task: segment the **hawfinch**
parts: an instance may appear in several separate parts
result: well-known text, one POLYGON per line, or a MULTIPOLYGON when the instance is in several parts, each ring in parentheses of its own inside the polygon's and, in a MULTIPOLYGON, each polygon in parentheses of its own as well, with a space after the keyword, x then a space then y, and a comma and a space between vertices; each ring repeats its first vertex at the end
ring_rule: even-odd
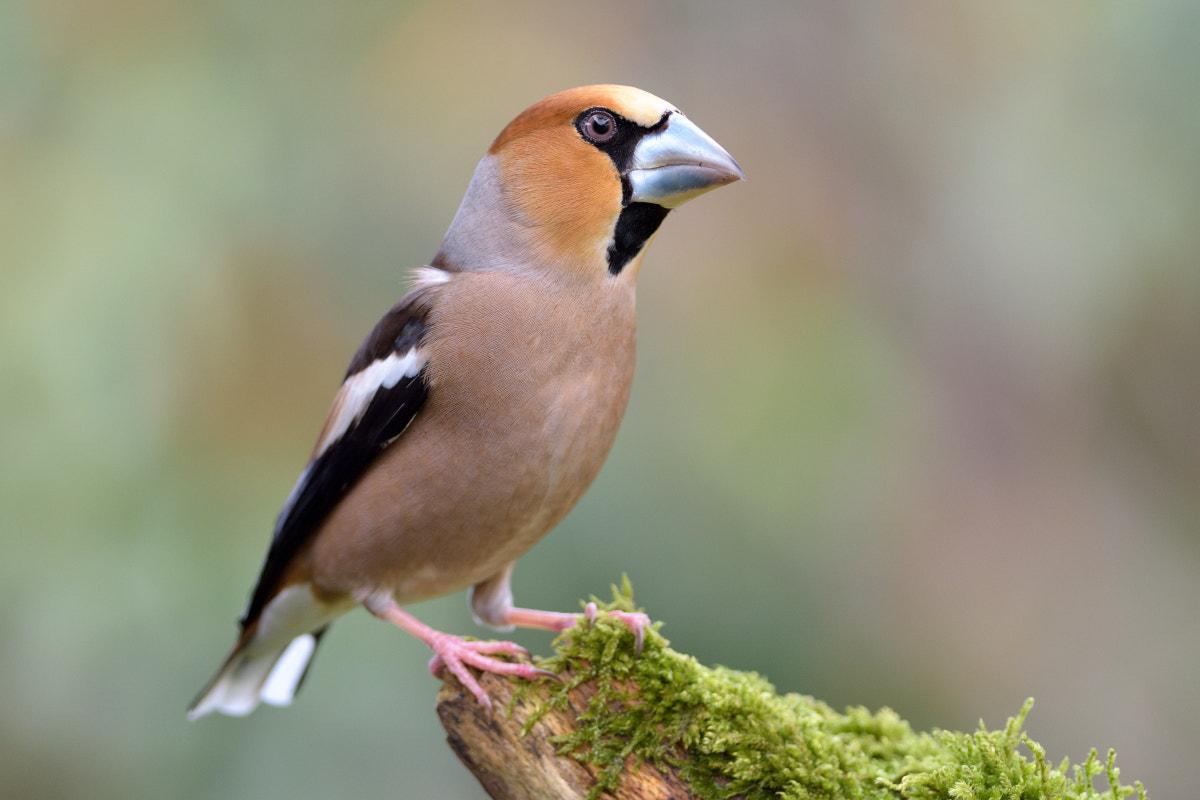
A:
MULTIPOLYGON (((515 561, 564 517, 595 478, 614 441, 629 396, 635 361, 635 284, 646 246, 670 210, 709 190, 745 177, 727 152, 669 103, 635 88, 602 84, 560 92, 530 107, 504 128, 481 160, 439 250, 428 267, 418 270, 412 290, 384 315, 354 355, 309 459, 278 517, 271 544, 230 654, 188 711, 192 719, 213 711, 245 716, 261 702, 284 706, 292 700, 324 631, 334 619, 358 605, 420 638, 433 650, 432 671, 448 667, 485 706, 491 703, 466 667, 532 678, 542 671, 496 656, 525 654, 514 643, 469 641, 430 629, 401 606, 468 588, 476 621, 501 629, 524 626, 560 631, 576 623, 577 615, 514 607, 509 580, 515 561)), ((640 638, 645 615, 618 614, 640 638)))

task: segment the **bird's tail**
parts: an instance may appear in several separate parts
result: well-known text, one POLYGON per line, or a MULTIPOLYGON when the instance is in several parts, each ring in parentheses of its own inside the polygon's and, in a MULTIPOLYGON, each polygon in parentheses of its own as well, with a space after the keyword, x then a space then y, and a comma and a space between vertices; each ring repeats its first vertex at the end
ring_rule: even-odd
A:
POLYGON ((214 711, 233 716, 245 716, 255 709, 260 702, 278 706, 289 705, 307 673, 314 653, 325 628, 301 635, 272 648, 252 647, 255 637, 243 637, 234 648, 221 667, 189 707, 188 718, 194 719, 214 711))

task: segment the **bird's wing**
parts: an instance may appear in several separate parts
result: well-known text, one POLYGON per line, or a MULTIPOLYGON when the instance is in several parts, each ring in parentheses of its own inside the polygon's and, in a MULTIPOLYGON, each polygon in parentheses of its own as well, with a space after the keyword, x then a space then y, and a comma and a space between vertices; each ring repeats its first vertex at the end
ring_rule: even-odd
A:
POLYGON ((329 411, 315 450, 277 518, 273 539, 251 598, 241 620, 243 629, 253 622, 278 590, 278 582, 294 556, 359 479, 374 459, 405 432, 425 401, 429 389, 424 371, 428 358, 421 348, 427 327, 428 301, 419 289, 406 296, 383 317, 357 351, 329 411))

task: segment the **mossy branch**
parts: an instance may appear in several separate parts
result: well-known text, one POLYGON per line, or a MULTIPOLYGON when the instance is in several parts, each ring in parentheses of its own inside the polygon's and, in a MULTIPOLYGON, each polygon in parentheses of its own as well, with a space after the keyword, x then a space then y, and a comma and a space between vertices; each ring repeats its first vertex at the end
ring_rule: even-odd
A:
MULTIPOLYGON (((452 748, 494 799, 631 797, 636 798, 817 798, 1007 800, 1116 800, 1134 794, 1145 800, 1143 785, 1121 786, 1112 750, 1102 762, 1094 750, 1082 765, 1049 764, 1044 749, 1021 731, 1032 700, 999 731, 917 733, 889 708, 873 714, 860 706, 840 713, 812 698, 792 694, 781 696, 758 674, 701 666, 695 659, 672 650, 657 632, 648 632, 642 655, 634 655, 632 636, 622 623, 602 616, 594 627, 576 626, 556 640, 557 655, 538 664, 559 676, 559 682, 522 683, 487 673, 479 678, 497 710, 491 716, 450 676, 438 696, 438 711, 452 748), (1109 786, 1098 792, 1092 779, 1105 772, 1109 786)), ((635 611, 627 580, 607 608, 635 611)))

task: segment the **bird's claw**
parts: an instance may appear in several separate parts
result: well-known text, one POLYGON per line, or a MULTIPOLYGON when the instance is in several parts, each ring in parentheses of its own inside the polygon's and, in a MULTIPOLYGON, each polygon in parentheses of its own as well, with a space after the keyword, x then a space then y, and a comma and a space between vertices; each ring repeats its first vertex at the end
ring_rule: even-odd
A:
POLYGON ((516 663, 495 658, 496 654, 529 658, 528 651, 513 642, 501 641, 468 641, 452 635, 442 635, 430 644, 435 654, 429 662, 429 668, 432 675, 437 678, 444 669, 448 669, 475 698, 491 713, 492 705, 490 698, 467 667, 470 666, 485 672, 531 679, 556 676, 552 673, 527 663, 516 663))
MULTIPOLYGON (((635 641, 635 654, 640 655, 643 649, 644 641, 644 632, 650 625, 649 617, 641 612, 627 612, 615 610, 605 612, 610 616, 617 618, 633 633, 635 641)), ((599 614, 598 605, 594 602, 589 602, 584 608, 584 615, 589 627, 593 627, 599 614)))

